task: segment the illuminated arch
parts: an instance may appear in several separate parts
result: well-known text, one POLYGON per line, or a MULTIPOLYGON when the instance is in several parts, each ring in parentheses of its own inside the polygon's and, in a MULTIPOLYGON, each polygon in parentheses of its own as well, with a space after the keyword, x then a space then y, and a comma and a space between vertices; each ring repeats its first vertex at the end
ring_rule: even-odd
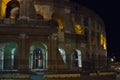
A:
POLYGON ((18 69, 18 44, 16 42, 12 41, 7 41, 9 42, 4 42, 0 43, 0 70, 13 70, 18 69))
POLYGON ((62 19, 58 18, 56 18, 57 23, 58 21, 59 29, 63 29, 64 28, 62 19))
POLYGON ((72 51, 71 58, 71 68, 76 68, 77 67, 81 68, 82 66, 81 51, 77 49, 76 49, 72 51))
MULTIPOLYGON (((0 10, 1 14, 0 12, 1 16, 0 14, 1 17, 5 17, 5 12, 7 3, 12 0, 1 0, 1 10, 0 8, 1 12, 0 10)), ((19 2, 21 1, 19 0, 18 0, 19 2)))
POLYGON ((60 30, 64 29, 63 21, 61 17, 60 19, 60 16, 58 14, 54 13, 53 12, 52 17, 56 22, 57 20, 58 26, 58 27, 60 30))
POLYGON ((48 57, 47 52, 47 45, 39 41, 37 41, 33 42, 30 46, 30 54, 29 63, 29 67, 31 70, 35 70, 46 69, 47 67, 47 59, 48 59, 47 55, 48 57))
POLYGON ((83 33, 83 29, 81 25, 79 24, 75 24, 74 29, 75 29, 75 33, 79 35, 82 35, 83 33))
POLYGON ((102 47, 106 50, 106 39, 104 35, 102 34, 100 34, 100 43, 102 47))
POLYGON ((63 60, 66 65, 66 53, 64 49, 62 48, 58 48, 58 49, 63 60))

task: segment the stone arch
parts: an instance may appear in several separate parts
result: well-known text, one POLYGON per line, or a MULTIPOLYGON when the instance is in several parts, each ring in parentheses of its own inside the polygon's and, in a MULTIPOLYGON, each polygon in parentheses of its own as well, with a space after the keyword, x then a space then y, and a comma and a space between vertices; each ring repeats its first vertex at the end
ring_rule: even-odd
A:
POLYGON ((47 61, 48 57, 47 50, 47 45, 43 43, 40 41, 37 41, 33 42, 30 46, 30 53, 29 64, 29 68, 31 69, 35 69, 33 70, 38 69, 46 69, 47 67, 47 61))
POLYGON ((0 69, 3 70, 4 69, 5 70, 9 70, 18 69, 18 44, 16 42, 12 41, 9 41, 5 42, 1 42, 0 45, 0 69))
POLYGON ((72 51, 71 56, 71 66, 72 64, 71 68, 81 68, 82 66, 81 51, 78 49, 76 49, 72 51))
POLYGON ((6 9, 5 14, 6 18, 9 18, 11 17, 14 18, 12 17, 17 18, 19 17, 19 11, 18 13, 20 5, 18 0, 10 0, 6 5, 6 9))

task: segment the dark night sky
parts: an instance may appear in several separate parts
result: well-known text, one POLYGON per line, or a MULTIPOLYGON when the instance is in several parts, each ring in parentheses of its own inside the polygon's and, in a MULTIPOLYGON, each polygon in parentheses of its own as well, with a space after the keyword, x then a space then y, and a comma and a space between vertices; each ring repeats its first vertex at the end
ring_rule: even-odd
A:
POLYGON ((118 5, 120 5, 118 1, 120 0, 113 0, 115 1, 111 0, 72 0, 70 1, 76 2, 83 5, 84 6, 90 9, 96 13, 102 18, 104 22, 106 27, 107 43, 108 52, 108 56, 120 56, 120 45, 119 47, 120 43, 120 33, 119 28, 120 30, 120 25, 118 24, 120 24, 119 20, 120 22, 119 17, 120 17, 119 10, 120 10, 119 8, 120 6, 118 5))

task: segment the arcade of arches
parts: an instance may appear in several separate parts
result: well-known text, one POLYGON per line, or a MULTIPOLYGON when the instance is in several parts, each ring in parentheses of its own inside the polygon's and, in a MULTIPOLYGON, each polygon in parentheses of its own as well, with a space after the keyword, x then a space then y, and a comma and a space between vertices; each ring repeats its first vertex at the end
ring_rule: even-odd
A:
MULTIPOLYGON (((9 40, 11 41, 6 40, 3 42, 0 40, 0 58, 0 70, 17 70, 21 69, 38 70, 44 70, 49 68, 49 66, 52 66, 54 70, 54 66, 55 67, 60 65, 56 65, 56 63, 61 65, 68 65, 69 63, 69 67, 72 69, 73 68, 81 68, 82 66, 81 58, 81 54, 80 50, 76 49, 75 50, 71 50, 71 54, 70 54, 67 52, 66 52, 64 48, 59 48, 59 46, 55 44, 55 46, 50 41, 50 44, 52 45, 49 45, 40 40, 35 41, 27 43, 27 47, 26 48, 26 43, 24 39, 24 36, 27 34, 23 34, 21 35, 23 39, 19 39, 15 41, 9 40), (69 59, 68 57, 68 53, 71 56, 69 59), (54 57, 56 57, 59 59, 58 62, 55 60, 58 60, 54 57), (57 49, 55 53, 55 49, 54 51, 55 48, 56 49, 57 49), (58 50, 60 54, 57 53, 58 50), (52 46, 54 49, 53 49, 51 49, 52 46), (66 62, 69 61, 70 61, 70 63, 66 62), (58 55, 60 58, 57 57, 58 55), (75 57, 72 57, 73 55, 75 57), (50 51, 53 50, 52 52, 50 51), (53 59, 54 58, 56 59, 53 59)), ((2 17, 11 18, 11 16, 7 14, 5 16, 6 10, 6 8, 10 8, 5 6, 12 0, 2 0, 1 7, 2 5, 1 11, 0 9, 2 17), (6 16, 7 15, 9 16, 6 16)), ((58 15, 53 16, 58 23, 59 29, 63 29, 64 28, 62 20, 62 18, 58 17, 58 15)), ((8 33, 8 36, 13 36, 12 38, 15 36, 13 35, 8 33)), ((38 36, 36 37, 40 37, 42 36, 38 36)), ((20 34, 22 33, 17 33, 20 34)), ((21 0, 17 0, 19 1, 21 0)), ((43 16, 44 18, 44 15, 43 16)))
MULTIPOLYGON (((18 55, 21 55, 19 50, 20 50, 21 47, 20 46, 17 42, 13 41, 7 41, 5 42, 0 42, 0 70, 19 70, 20 62, 23 61, 21 57, 18 55)), ((44 43, 40 41, 35 41, 31 43, 29 47, 28 55, 29 57, 29 70, 44 70, 48 69, 49 58, 48 57, 49 53, 48 50, 48 46, 44 43)), ((77 67, 80 68, 82 67, 81 54, 80 50, 76 49, 77 50, 73 50, 71 54, 71 69, 73 69, 77 67)), ((67 58, 65 50, 62 48, 58 48, 59 53, 60 53, 59 57, 61 57, 61 58, 64 62, 64 64, 67 64, 67 58)), ((25 54, 27 54, 26 52, 25 54)), ((23 65, 24 67, 24 64, 23 65)))
MULTIPOLYGON (((14 70, 18 69, 19 65, 18 63, 19 61, 17 60, 22 59, 18 56, 20 55, 19 50, 20 47, 19 47, 18 43, 17 43, 13 41, 8 41, 6 42, 1 42, 0 45, 0 70, 14 70)), ((41 42, 36 42, 38 41, 34 42, 32 45, 31 43, 30 50, 29 56, 30 54, 29 60, 30 65, 29 63, 30 70, 31 69, 43 69, 47 68, 47 61, 46 63, 47 59, 47 46, 41 42)))

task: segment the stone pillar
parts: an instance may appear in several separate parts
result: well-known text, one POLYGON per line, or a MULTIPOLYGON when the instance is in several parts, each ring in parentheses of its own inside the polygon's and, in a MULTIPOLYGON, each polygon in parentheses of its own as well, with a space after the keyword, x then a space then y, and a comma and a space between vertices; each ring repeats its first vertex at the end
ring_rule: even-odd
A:
POLYGON ((57 55, 56 57, 57 53, 57 46, 58 48, 57 44, 58 46, 57 41, 57 36, 53 35, 49 37, 49 43, 50 41, 49 48, 48 60, 49 58, 48 63, 48 68, 49 70, 53 70, 53 71, 57 70, 57 55))
POLYGON ((20 17, 18 18, 23 19, 35 19, 36 18, 36 14, 34 6, 34 1, 32 0, 21 0, 20 3, 20 17))
POLYGON ((26 34, 20 34, 19 38, 20 36, 20 43, 19 56, 19 62, 18 69, 21 71, 28 71, 29 69, 29 56, 26 49, 27 49, 26 46, 26 42, 25 44, 26 40, 26 34))

